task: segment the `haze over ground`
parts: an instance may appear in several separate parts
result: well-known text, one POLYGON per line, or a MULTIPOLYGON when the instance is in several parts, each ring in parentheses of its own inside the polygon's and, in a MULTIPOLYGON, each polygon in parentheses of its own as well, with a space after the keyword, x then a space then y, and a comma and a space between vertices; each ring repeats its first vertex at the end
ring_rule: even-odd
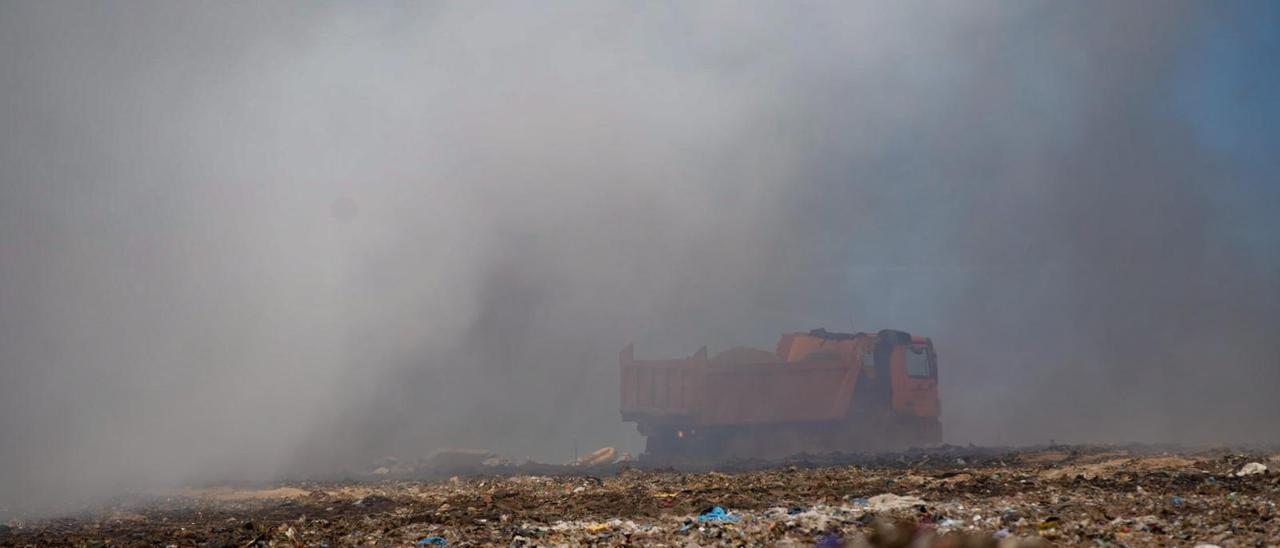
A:
POLYGON ((415 457, 442 446, 480 446, 511 455, 563 461, 575 445, 637 448, 638 436, 617 415, 617 350, 635 341, 639 357, 677 356, 745 344, 770 348, 783 331, 903 329, 932 336, 939 349, 945 435, 953 443, 1036 443, 1058 441, 1276 442, 1280 378, 1280 188, 1277 184, 1280 9, 1273 3, 839 3, 235 4, 4 2, 0 15, 0 507, 49 508, 145 486, 328 473, 388 454, 415 457))

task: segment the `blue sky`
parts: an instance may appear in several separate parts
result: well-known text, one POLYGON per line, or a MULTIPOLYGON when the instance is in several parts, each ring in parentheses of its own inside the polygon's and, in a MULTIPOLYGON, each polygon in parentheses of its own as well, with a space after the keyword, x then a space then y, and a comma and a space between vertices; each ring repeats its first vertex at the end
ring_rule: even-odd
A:
POLYGON ((1204 183, 1220 187, 1212 191, 1218 206, 1230 213, 1221 217, 1225 236, 1250 248, 1273 265, 1280 265, 1280 188, 1280 82, 1280 2, 1257 1, 1217 4, 1225 9, 1219 17, 1207 20, 1200 42, 1188 52, 1175 95, 1176 108, 1185 114, 1200 141, 1219 163, 1217 172, 1219 180, 1204 183))

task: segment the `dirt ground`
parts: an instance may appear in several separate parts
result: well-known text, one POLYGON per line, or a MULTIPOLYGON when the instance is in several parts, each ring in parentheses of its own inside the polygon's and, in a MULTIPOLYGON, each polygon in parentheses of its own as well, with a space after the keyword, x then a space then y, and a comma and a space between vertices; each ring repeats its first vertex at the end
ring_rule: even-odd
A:
POLYGON ((442 478, 419 472, 416 477, 371 476, 348 480, 192 489, 102 506, 66 518, 9 518, 0 528, 0 546, 110 545, 237 546, 434 546, 527 545, 910 546, 1169 545, 1280 546, 1280 524, 1275 508, 1280 499, 1280 455, 1260 450, 1172 450, 1156 448, 1060 447, 1014 450, 945 447, 940 449, 867 457, 832 455, 767 463, 735 462, 680 471, 662 463, 637 463, 585 469, 568 467, 450 470, 459 476, 442 478))

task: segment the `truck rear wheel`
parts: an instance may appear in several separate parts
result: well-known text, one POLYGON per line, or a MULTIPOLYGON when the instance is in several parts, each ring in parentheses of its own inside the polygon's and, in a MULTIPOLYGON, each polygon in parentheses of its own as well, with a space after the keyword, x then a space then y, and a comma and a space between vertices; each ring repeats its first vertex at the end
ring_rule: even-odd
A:
POLYGON ((921 436, 921 442, 925 444, 940 444, 942 441, 942 429, 940 421, 936 416, 932 418, 924 419, 923 430, 921 436))
POLYGON ((940 420, 936 417, 899 416, 890 423, 891 433, 891 439, 895 442, 893 449, 906 449, 914 447, 921 447, 940 443, 942 438, 940 420))

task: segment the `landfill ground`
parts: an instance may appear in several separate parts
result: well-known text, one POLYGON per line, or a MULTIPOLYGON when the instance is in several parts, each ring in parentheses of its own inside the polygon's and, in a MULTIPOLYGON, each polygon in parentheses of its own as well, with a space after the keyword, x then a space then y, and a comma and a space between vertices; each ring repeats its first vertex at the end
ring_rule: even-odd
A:
POLYGON ((271 485, 207 487, 118 501, 60 518, 9 517, 0 528, 0 546, 346 546, 703 545, 726 546, 926 546, 1163 545, 1280 546, 1280 521, 1275 518, 1280 497, 1280 456, 1271 449, 1175 449, 1155 447, 1052 447, 1015 450, 949 447, 874 456, 838 455, 792 457, 784 461, 719 463, 679 471, 664 463, 640 462, 591 467, 504 465, 448 470, 456 476, 408 468, 334 481, 302 481, 271 485))

